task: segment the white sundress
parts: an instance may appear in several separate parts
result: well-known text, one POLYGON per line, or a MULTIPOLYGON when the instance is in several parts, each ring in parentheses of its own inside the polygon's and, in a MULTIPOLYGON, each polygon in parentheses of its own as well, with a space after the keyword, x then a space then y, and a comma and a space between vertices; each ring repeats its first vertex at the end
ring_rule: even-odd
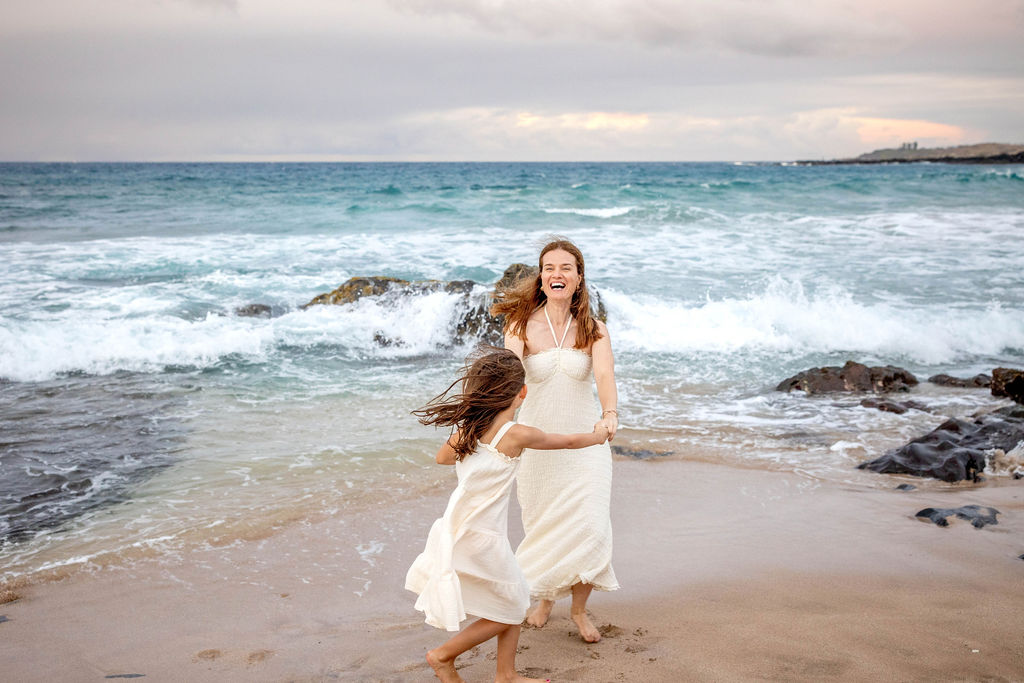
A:
MULTIPOLYGON (((522 513, 525 536, 515 554, 535 598, 554 600, 570 595, 572 585, 583 582, 602 592, 619 589, 612 565, 612 530, 610 516, 612 469, 610 446, 605 443, 577 450, 555 451, 523 450, 517 480, 517 491, 522 513)), ((577 349, 563 348, 570 321, 559 342, 549 318, 548 323, 557 346, 524 358, 528 393, 517 417, 519 423, 554 433, 590 432, 600 417, 600 408, 594 396, 591 355, 577 349)))
POLYGON ((508 422, 502 426, 489 444, 479 444, 476 451, 455 464, 459 484, 452 494, 443 517, 435 521, 429 532, 424 551, 415 559, 407 574, 405 587, 419 595, 414 607, 424 613, 426 624, 451 631, 458 631, 460 623, 470 614, 500 623, 521 624, 529 605, 529 587, 517 562, 508 539, 508 510, 511 490, 521 459, 504 456, 495 447, 515 422, 508 422))

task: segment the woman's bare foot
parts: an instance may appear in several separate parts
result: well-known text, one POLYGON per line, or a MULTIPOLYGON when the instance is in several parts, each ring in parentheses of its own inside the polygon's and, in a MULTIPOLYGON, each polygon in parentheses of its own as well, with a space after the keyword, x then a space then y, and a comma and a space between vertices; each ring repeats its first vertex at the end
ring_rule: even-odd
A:
POLYGON ((548 600, 541 600, 538 604, 528 615, 526 621, 527 624, 536 628, 540 628, 544 626, 548 620, 555 602, 548 600))
POLYGON ((433 650, 427 652, 426 657, 426 661, 434 671, 436 677, 443 683, 466 683, 457 672, 454 665, 454 660, 442 660, 433 650))
POLYGON ((571 618, 576 624, 579 630, 581 636, 584 641, 590 643, 595 643, 600 641, 601 637, 600 633, 590 620, 586 612, 572 613, 571 618))

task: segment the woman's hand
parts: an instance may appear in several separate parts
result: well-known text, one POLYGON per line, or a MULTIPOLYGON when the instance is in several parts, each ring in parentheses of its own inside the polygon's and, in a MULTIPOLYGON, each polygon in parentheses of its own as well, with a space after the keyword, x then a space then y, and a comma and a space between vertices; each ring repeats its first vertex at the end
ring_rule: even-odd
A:
POLYGON ((603 425, 608 432, 608 442, 612 441, 617 430, 618 424, 617 413, 613 412, 606 412, 602 417, 598 424, 603 425))
POLYGON ((593 433, 603 437, 601 439, 598 443, 603 443, 610 438, 610 433, 604 421, 597 421, 594 426, 593 433))

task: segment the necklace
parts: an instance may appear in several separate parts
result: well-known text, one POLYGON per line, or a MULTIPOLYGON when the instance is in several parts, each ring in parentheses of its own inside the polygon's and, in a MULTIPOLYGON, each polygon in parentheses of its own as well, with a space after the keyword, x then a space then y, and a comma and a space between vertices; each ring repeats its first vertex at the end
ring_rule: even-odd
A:
POLYGON ((567 319, 565 328, 560 341, 559 341, 549 315, 545 306, 543 310, 552 335, 552 339, 556 342, 557 348, 561 349, 572 321, 571 313, 567 319))

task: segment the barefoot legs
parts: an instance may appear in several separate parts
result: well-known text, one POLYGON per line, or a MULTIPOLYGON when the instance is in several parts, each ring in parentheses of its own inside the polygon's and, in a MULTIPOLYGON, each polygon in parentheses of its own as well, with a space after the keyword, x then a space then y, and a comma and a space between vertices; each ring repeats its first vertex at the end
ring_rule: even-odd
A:
POLYGON ((546 683, 545 679, 527 678, 519 675, 515 669, 515 658, 521 626, 509 626, 507 630, 499 634, 497 640, 497 667, 495 683, 546 683))
POLYGON ((506 631, 511 626, 484 619, 479 619, 437 648, 429 651, 426 655, 426 660, 434 671, 436 677, 443 683, 465 683, 455 668, 455 659, 460 655, 479 644, 506 631))
POLYGON ((595 643, 601 640, 601 635, 589 619, 586 610, 586 604, 593 588, 591 584, 577 583, 572 586, 572 602, 570 612, 572 620, 576 623, 582 639, 589 643, 595 643))
POLYGON ((541 600, 538 604, 528 615, 526 620, 528 625, 538 628, 542 627, 546 624, 554 605, 554 601, 550 600, 541 600))
MULTIPOLYGON (((590 620, 586 611, 586 605, 594 586, 590 584, 580 582, 571 586, 572 594, 571 617, 579 630, 582 640, 593 644, 601 640, 601 635, 590 620)), ((538 604, 527 616, 526 623, 537 628, 543 627, 547 622, 554 605, 554 601, 548 600, 541 600, 538 604)))

